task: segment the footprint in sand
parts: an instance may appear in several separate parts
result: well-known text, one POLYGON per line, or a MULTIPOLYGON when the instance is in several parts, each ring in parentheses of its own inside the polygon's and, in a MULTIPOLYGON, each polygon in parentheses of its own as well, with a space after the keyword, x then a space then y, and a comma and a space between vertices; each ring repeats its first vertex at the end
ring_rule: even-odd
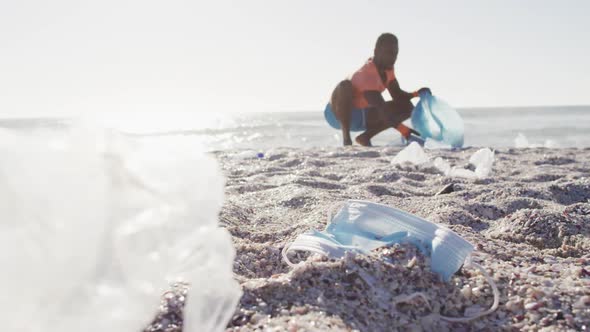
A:
POLYGON ((408 195, 400 191, 395 190, 391 190, 388 188, 384 186, 378 185, 371 185, 367 186, 367 191, 374 195, 379 197, 384 196, 407 197, 408 195))
POLYGON ((252 184, 249 184, 245 185, 230 187, 228 185, 227 190, 230 191, 234 191, 240 194, 250 193, 254 192, 265 191, 263 190, 273 189, 277 187, 276 185, 253 184, 252 184))
POLYGON ((516 243, 526 243, 542 250, 551 249, 553 254, 561 256, 571 256, 578 257, 586 253, 590 246, 590 240, 587 235, 588 231, 583 223, 562 213, 543 210, 522 209, 508 216, 497 223, 493 227, 488 233, 490 237, 516 243))
POLYGON ((571 164, 576 162, 576 160, 570 158, 564 157, 548 157, 541 160, 535 161, 534 164, 537 165, 558 165, 556 166, 562 165, 571 164))
POLYGON ((478 203, 470 204, 464 207, 467 212, 476 217, 485 219, 490 220, 496 220, 505 216, 506 212, 494 205, 478 203))
POLYGON ((501 204, 502 208, 506 211, 505 215, 511 214, 517 211, 525 209, 541 209, 544 207, 537 200, 528 198, 518 198, 516 199, 509 199, 501 204))
POLYGON ((526 182, 534 182, 532 183, 539 182, 551 182, 559 179, 565 177, 562 175, 551 174, 545 173, 540 173, 542 174, 537 174, 527 178, 522 179, 521 181, 526 182))
POLYGON ((308 196, 299 196, 286 200, 280 202, 279 205, 290 208, 295 209, 300 208, 312 203, 314 203, 318 200, 316 198, 308 196))
POLYGON ((338 190, 344 189, 344 186, 337 184, 326 182, 311 180, 301 179, 297 179, 299 180, 294 181, 294 183, 309 187, 311 187, 317 189, 338 190))
POLYGON ((586 202, 590 199, 590 181, 587 179, 583 179, 581 180, 575 181, 567 183, 555 184, 549 186, 548 191, 553 195, 553 199, 560 204, 566 205, 570 205, 575 203, 579 203, 586 202))

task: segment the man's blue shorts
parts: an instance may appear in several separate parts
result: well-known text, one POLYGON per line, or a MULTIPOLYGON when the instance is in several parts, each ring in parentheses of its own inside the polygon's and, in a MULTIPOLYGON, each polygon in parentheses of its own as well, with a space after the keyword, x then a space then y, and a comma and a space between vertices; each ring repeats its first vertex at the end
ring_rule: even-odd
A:
MULTIPOLYGON (((358 131, 362 131, 366 130, 367 109, 353 109, 351 116, 350 129, 352 132, 358 131)), ((326 120, 331 127, 337 129, 341 129, 340 123, 337 119, 332 111, 330 102, 328 103, 324 111, 324 115, 326 120)))

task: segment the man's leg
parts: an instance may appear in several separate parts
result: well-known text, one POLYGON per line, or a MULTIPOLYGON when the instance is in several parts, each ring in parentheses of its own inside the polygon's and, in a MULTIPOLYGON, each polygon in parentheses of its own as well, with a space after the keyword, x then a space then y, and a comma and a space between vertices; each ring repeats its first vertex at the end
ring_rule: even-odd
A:
POLYGON ((410 132, 403 132, 407 127, 403 126, 402 122, 410 118, 414 105, 408 100, 396 102, 391 100, 384 104, 385 118, 376 110, 367 112, 367 130, 360 135, 355 139, 358 143, 365 146, 371 146, 370 140, 379 133, 389 128, 396 128, 401 132, 403 136, 408 136, 410 132))
POLYGON ((349 79, 340 82, 334 90, 331 97, 331 103, 332 109, 341 126, 343 139, 343 145, 352 145, 352 141, 350 135, 350 127, 351 115, 353 107, 353 86, 349 79))

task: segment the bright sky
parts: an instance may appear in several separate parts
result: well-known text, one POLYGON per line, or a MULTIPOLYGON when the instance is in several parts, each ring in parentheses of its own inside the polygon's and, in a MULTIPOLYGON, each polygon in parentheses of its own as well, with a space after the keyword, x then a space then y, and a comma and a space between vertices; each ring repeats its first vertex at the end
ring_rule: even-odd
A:
POLYGON ((590 105, 590 45, 590 1, 514 0, 471 1, 467 0, 421 1, 396 0, 354 1, 333 0, 165 1, 141 0, 63 1, 22 0, 0 2, 0 116, 40 116, 126 110, 135 111, 184 110, 208 112, 244 111, 319 110, 324 106, 336 84, 363 64, 372 53, 376 37, 383 32, 394 32, 401 42, 396 72, 402 87, 409 91, 425 86, 456 107, 518 105, 590 105))

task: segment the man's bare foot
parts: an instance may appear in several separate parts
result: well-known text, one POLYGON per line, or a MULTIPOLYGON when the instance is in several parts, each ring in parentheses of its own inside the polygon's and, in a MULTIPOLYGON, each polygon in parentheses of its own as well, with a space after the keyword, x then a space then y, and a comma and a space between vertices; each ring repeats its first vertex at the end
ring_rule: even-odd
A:
POLYGON ((348 146, 352 145, 352 141, 349 137, 348 139, 343 139, 343 146, 348 146))
POLYGON ((363 146, 368 147, 372 146, 370 139, 369 139, 363 134, 359 134, 355 139, 355 140, 359 145, 363 146))

